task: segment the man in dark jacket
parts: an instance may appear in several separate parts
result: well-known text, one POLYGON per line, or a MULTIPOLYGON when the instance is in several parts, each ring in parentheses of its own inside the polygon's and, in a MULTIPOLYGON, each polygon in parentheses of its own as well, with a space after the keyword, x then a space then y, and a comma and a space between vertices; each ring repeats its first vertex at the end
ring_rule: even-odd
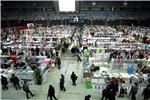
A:
POLYGON ((71 79, 73 83, 73 85, 77 86, 76 85, 76 82, 77 78, 78 78, 74 72, 73 71, 71 75, 71 79))
POLYGON ((109 99, 110 100, 115 100, 116 93, 115 92, 113 89, 110 89, 109 92, 109 97, 108 95, 109 99))
POLYGON ((28 100, 29 98, 29 92, 32 97, 34 96, 32 92, 31 92, 27 83, 25 82, 24 82, 23 86, 23 90, 26 92, 26 96, 28 100))
POLYGON ((2 75, 1 76, 1 82, 2 88, 3 90, 7 90, 8 88, 7 84, 8 86, 8 83, 7 78, 2 75))
POLYGON ((142 100, 149 100, 150 96, 149 94, 150 92, 150 86, 147 86, 144 90, 142 94, 144 97, 144 99, 142 100))
POLYGON ((19 78, 16 76, 14 75, 16 74, 12 74, 12 78, 11 76, 10 80, 13 84, 16 90, 21 89, 19 82, 19 78))
POLYGON ((116 97, 116 93, 117 87, 116 89, 117 84, 115 87, 115 82, 113 81, 112 80, 110 85, 109 83, 110 90, 111 88, 115 94, 116 97))
POLYGON ((106 87, 106 88, 103 89, 102 91, 102 97, 101 100, 103 100, 104 99, 104 100, 108 100, 109 98, 108 98, 109 97, 109 94, 108 94, 109 93, 109 86, 106 87), (104 98, 105 98, 105 99, 104 98))
POLYGON ((111 82, 108 86, 109 86, 109 93, 108 94, 109 100, 115 100, 116 93, 117 91, 116 92, 117 88, 115 86, 115 81, 114 80, 112 81, 111 82))
POLYGON ((115 80, 114 85, 115 92, 118 92, 119 85, 118 80, 115 80))
POLYGON ((39 56, 40 49, 38 47, 37 45, 35 50, 36 52, 36 56, 39 56))
POLYGON ((136 100, 136 95, 138 91, 138 84, 136 82, 135 85, 131 87, 131 89, 129 95, 131 95, 131 100, 136 100))
POLYGON ((85 100, 90 100, 91 96, 92 95, 86 95, 84 99, 85 100))
POLYGON ((63 45, 64 45, 65 52, 67 52, 68 46, 69 48, 69 43, 68 43, 65 41, 63 45))
POLYGON ((55 90, 53 86, 51 85, 49 85, 49 87, 47 97, 50 97, 50 100, 52 100, 52 97, 56 98, 54 99, 57 100, 56 96, 55 95, 55 90))
POLYGON ((60 57, 56 57, 55 62, 55 66, 59 65, 58 66, 58 69, 60 69, 61 63, 60 57))
POLYGON ((62 91, 66 91, 65 86, 64 88, 65 79, 63 74, 61 74, 61 77, 59 85, 60 83, 60 90, 62 91))

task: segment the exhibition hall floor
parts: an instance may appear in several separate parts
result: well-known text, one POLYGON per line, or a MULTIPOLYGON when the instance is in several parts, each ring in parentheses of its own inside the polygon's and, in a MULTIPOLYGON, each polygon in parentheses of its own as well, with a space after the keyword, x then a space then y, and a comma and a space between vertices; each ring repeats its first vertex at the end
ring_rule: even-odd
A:
MULTIPOLYGON (((56 96, 58 99, 59 100, 84 100, 84 96, 90 94, 91 94, 91 100, 101 100, 101 89, 86 89, 83 82, 82 77, 82 68, 81 63, 77 63, 77 60, 71 56, 67 56, 69 55, 67 53, 66 55, 62 57, 61 61, 62 61, 61 69, 59 70, 56 68, 53 69, 53 71, 48 73, 46 81, 40 86, 30 86, 31 90, 35 95, 33 98, 32 96, 30 100, 47 100, 47 93, 49 85, 52 84, 54 87, 56 92, 56 96), (65 82, 66 92, 64 92, 60 91, 59 86, 59 82, 61 73, 62 74, 64 74, 65 78, 65 82), (73 71, 74 71, 78 77, 77 84, 77 86, 72 86, 72 81, 70 80, 70 76, 72 72, 73 71)), ((12 87, 10 87, 9 90, 5 91, 1 91, 1 100, 24 100, 26 99, 26 95, 24 91, 22 90, 16 90, 12 87)), ((119 69, 110 70, 110 68, 103 67, 102 66, 100 70, 106 69, 105 70, 116 72, 120 72, 120 71, 124 72, 127 70, 119 69)), ((130 100, 129 96, 128 95, 123 98, 117 98, 118 94, 117 93, 116 100, 130 100)), ((140 90, 137 95, 137 100, 142 100, 141 90, 140 90)))

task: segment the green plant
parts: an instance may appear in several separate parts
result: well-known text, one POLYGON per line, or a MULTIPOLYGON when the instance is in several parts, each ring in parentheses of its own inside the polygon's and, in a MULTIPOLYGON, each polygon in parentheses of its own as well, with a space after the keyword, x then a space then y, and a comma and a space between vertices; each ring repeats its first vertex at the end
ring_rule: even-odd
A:
POLYGON ((58 50, 62 49, 62 44, 58 44, 57 46, 56 44, 56 49, 58 50))
POLYGON ((38 85, 41 85, 42 83, 42 79, 41 70, 39 68, 35 70, 34 73, 35 80, 38 85))

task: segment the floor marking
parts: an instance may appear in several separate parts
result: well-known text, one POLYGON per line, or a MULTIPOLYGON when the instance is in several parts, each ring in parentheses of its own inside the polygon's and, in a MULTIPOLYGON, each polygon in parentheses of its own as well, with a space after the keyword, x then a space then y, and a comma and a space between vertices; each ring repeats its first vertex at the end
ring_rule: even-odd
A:
MULTIPOLYGON (((66 75, 69 65, 69 63, 68 63, 65 73, 66 75)), ((64 74, 64 76, 65 76, 65 75, 64 74)))
MULTIPOLYGON (((69 66, 69 62, 66 69, 66 70, 64 74, 65 77, 69 66)), ((60 92, 60 89, 58 95, 57 100, 59 98, 61 90, 60 92)))

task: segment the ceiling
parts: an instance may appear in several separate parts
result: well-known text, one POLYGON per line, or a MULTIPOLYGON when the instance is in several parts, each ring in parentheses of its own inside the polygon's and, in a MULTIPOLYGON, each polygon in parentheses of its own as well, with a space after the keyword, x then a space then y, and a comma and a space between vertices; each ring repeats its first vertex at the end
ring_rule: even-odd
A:
MULTIPOLYGON (((129 2, 123 1, 93 1, 95 0, 91 1, 82 1, 76 0, 76 11, 80 11, 84 10, 86 11, 101 10, 99 11, 104 10, 112 10, 113 7, 113 10, 123 10, 125 9, 138 11, 136 10, 144 10, 144 11, 148 10, 149 12, 150 8, 150 1, 127 1, 129 2)), ((52 0, 54 1, 3 1, 1 2, 1 6, 2 12, 11 12, 15 11, 14 12, 18 11, 22 12, 35 11, 59 11, 58 2, 57 0, 52 0)))

